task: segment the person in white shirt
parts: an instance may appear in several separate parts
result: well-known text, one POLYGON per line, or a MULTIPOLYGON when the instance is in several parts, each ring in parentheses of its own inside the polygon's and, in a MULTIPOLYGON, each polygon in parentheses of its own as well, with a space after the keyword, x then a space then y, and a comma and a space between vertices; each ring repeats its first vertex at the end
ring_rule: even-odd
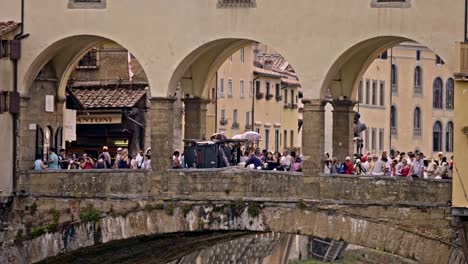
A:
POLYGON ((151 170, 151 159, 150 155, 146 154, 144 160, 142 164, 141 169, 147 170, 151 170))

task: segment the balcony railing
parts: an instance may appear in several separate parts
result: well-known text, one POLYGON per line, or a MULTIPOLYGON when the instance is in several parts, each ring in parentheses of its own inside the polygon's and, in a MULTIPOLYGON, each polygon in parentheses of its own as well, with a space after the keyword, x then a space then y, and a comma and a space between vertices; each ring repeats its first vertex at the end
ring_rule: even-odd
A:
POLYGON ((232 129, 239 129, 240 125, 238 122, 233 122, 232 127, 232 129))
POLYGON ((414 128, 414 134, 413 132, 414 137, 421 137, 422 133, 422 132, 421 128, 414 128))
POLYGON ((395 127, 391 127, 391 135, 397 135, 397 128, 395 127))
POLYGON ((291 108, 291 104, 287 103, 285 103, 284 106, 285 109, 291 108))
POLYGON ((423 92, 422 86, 415 86, 414 89, 414 94, 421 95, 423 92))
POLYGON ((281 96, 283 95, 279 95, 278 97, 278 95, 275 97, 276 101, 281 101, 283 97, 281 96))
POLYGON ((269 100, 274 97, 272 94, 268 94, 265 96, 266 100, 269 100))
POLYGON ((265 96, 264 95, 263 93, 256 93, 256 99, 261 99, 265 96))
POLYGON ((223 126, 228 124, 228 119, 221 119, 220 122, 221 126, 222 124, 223 126))
POLYGON ((218 0, 217 5, 218 8, 255 8, 256 6, 256 0, 218 0))
POLYGON ((252 129, 252 125, 250 124, 246 124, 245 127, 246 130, 248 130, 252 129))
POLYGON ((291 105, 291 109, 297 109, 298 107, 298 105, 294 103, 294 104, 291 105))

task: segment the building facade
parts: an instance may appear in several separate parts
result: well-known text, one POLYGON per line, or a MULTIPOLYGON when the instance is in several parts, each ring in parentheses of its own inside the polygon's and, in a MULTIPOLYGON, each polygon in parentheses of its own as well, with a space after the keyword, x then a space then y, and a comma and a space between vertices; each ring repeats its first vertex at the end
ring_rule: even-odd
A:
POLYGON ((240 49, 229 57, 222 65, 217 73, 217 78, 211 83, 210 95, 211 101, 208 106, 207 117, 207 134, 218 132, 225 133, 228 138, 249 131, 257 131, 262 137, 258 147, 273 151, 281 151, 285 149, 300 149, 299 118, 300 98, 300 85, 297 77, 289 64, 281 55, 261 44, 253 44, 240 49))
POLYGON ((367 70, 359 84, 355 110, 360 113, 362 122, 366 123, 368 129, 361 134, 364 141, 364 151, 379 154, 385 150, 413 151, 418 150, 424 153, 427 157, 436 156, 438 152, 443 152, 449 157, 453 153, 454 83, 453 75, 440 58, 431 50, 416 43, 405 42, 385 52, 375 60, 367 70))

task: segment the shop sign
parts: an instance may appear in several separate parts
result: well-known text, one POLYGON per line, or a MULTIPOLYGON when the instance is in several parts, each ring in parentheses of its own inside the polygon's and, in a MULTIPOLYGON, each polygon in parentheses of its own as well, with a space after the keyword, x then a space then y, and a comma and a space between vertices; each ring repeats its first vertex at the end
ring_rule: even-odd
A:
POLYGON ((78 115, 76 119, 76 124, 118 124, 122 123, 122 116, 120 115, 78 115))
POLYGON ((66 109, 64 111, 64 127, 63 125, 64 139, 66 141, 76 141, 76 127, 77 117, 76 110, 66 109))

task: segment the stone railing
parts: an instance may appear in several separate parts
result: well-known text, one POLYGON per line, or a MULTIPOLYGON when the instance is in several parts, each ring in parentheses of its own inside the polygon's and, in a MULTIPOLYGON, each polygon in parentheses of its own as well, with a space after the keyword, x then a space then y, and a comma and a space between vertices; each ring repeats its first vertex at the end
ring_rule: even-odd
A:
POLYGON ((321 177, 314 177, 300 173, 277 171, 250 170, 234 167, 215 169, 191 169, 169 170, 162 172, 156 172, 137 170, 76 170, 68 171, 62 170, 41 172, 31 171, 21 173, 18 184, 18 191, 23 195, 41 197, 106 198, 131 199, 136 198, 145 198, 193 200, 235 200, 239 199, 278 202, 296 202, 302 200, 319 199, 323 202, 359 204, 379 204, 383 205, 396 204, 411 204, 419 206, 438 206, 446 204, 451 200, 451 180, 427 180, 419 179, 415 180, 399 177, 385 177, 334 175, 321 175, 321 177))

